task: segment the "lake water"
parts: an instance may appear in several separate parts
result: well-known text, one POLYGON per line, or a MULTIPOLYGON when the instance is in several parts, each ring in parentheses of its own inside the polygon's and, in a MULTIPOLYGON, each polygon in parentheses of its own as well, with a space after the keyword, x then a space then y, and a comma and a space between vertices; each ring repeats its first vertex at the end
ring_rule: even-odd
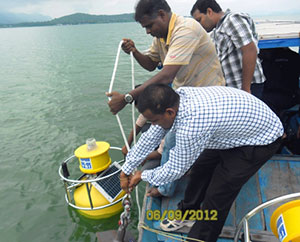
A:
MULTIPOLYGON (((0 29, 0 134, 2 151, 0 155, 1 168, 0 201, 1 206, 0 221, 0 241, 6 242, 77 241, 96 241, 95 231, 117 228, 118 215, 113 219, 99 222, 85 219, 67 206, 64 197, 64 189, 58 175, 58 169, 61 162, 73 154, 74 150, 81 145, 90 137, 109 142, 113 146, 122 147, 123 143, 115 116, 110 113, 105 94, 109 87, 118 46, 122 38, 132 38, 140 50, 146 50, 151 42, 151 36, 147 36, 141 26, 136 23, 120 23, 116 24, 106 24, 44 27, 0 29)), ((131 88, 131 71, 130 56, 122 52, 113 90, 125 92, 131 88)), ((142 83, 153 74, 144 70, 135 63, 135 83, 142 83)), ((119 113, 126 132, 130 132, 130 107, 119 113)), ((136 209, 132 216, 136 217, 136 209)))

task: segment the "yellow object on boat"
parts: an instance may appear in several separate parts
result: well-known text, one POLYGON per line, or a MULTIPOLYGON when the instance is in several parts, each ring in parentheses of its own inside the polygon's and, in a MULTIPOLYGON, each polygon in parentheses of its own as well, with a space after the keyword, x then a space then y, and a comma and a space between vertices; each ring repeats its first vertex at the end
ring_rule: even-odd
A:
MULTIPOLYGON (((110 203, 91 183, 87 183, 85 184, 80 185, 82 186, 76 188, 74 192, 74 198, 76 206, 84 208, 91 208, 91 204, 92 201, 93 208, 100 207, 107 205, 111 204, 110 203), (87 186, 89 187, 91 199, 91 202, 90 201, 88 194, 87 186)), ((123 210, 122 201, 121 199, 121 201, 111 206, 95 210, 82 210, 80 209, 78 210, 83 216, 94 219, 102 219, 110 217, 116 214, 117 214, 123 210)), ((120 194, 115 198, 113 202, 118 200, 125 195, 125 192, 122 190, 120 194)))
POLYGON ((93 139, 89 139, 88 141, 87 139, 87 144, 85 144, 76 149, 74 153, 75 155, 79 160, 80 165, 80 169, 83 173, 90 174, 94 174, 104 170, 108 168, 111 163, 111 159, 109 156, 108 151, 110 148, 110 144, 106 142, 101 141, 97 142, 93 139))
POLYGON ((300 242, 300 200, 296 200, 284 204, 277 208, 274 212, 271 217, 270 223, 271 229, 275 236, 282 242, 300 242))

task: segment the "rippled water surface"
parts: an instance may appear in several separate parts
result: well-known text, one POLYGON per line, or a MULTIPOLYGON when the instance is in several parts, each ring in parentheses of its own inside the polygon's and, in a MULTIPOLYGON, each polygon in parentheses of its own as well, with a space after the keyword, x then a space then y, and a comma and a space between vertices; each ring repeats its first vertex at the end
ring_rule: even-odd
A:
MULTIPOLYGON (((139 49, 144 50, 150 45, 151 39, 137 23, 121 23, 117 24, 107 24, 0 29, 0 139, 2 151, 0 155, 1 168, 0 201, 1 206, 0 221, 0 240, 4 242, 88 241, 96 241, 95 231, 116 228, 118 215, 113 220, 95 221, 85 219, 68 207, 64 199, 64 189, 58 175, 58 169, 61 162, 73 154, 74 150, 81 145, 90 137, 109 142, 113 146, 121 147, 123 144, 116 119, 109 111, 106 97, 104 93, 108 90, 118 46, 121 39, 125 37, 133 39, 139 49)), ((119 65, 113 90, 125 92, 131 88, 131 69, 129 56, 121 52, 119 65)), ((136 83, 141 83, 152 75, 135 64, 135 75, 136 83)), ((120 114, 126 133, 130 132, 130 109, 126 108, 120 114)), ((133 214, 136 218, 136 210, 133 214)))

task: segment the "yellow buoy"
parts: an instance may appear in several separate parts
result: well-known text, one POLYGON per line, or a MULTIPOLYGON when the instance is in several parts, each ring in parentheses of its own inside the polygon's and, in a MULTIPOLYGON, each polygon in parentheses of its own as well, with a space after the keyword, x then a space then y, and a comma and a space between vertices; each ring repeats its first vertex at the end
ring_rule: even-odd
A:
MULTIPOLYGON (((94 219, 102 219, 110 217, 116 214, 117 214, 123 210, 122 201, 121 199, 121 201, 115 204, 108 207, 96 210, 77 210, 84 216, 94 219)), ((74 198, 76 206, 81 207, 87 208, 91 208, 90 202, 87 189, 86 184, 83 184, 74 191, 74 198)), ((94 186, 89 183, 87 183, 88 187, 89 185, 90 195, 92 200, 93 208, 104 206, 110 204, 110 203, 94 186)), ((122 190, 120 194, 116 197, 114 201, 116 201, 125 195, 125 192, 122 190)))
POLYGON ((284 204, 276 209, 272 215, 271 218, 270 223, 271 229, 275 236, 282 242, 290 242, 288 241, 296 242, 300 242, 300 200, 296 200, 284 204))
POLYGON ((80 165, 80 169, 83 173, 90 174, 94 174, 104 170, 108 168, 111 163, 111 159, 109 156, 108 151, 110 147, 109 143, 101 141, 96 143, 95 139, 92 138, 87 140, 86 144, 83 145, 76 149, 74 153, 75 155, 79 160, 80 165))

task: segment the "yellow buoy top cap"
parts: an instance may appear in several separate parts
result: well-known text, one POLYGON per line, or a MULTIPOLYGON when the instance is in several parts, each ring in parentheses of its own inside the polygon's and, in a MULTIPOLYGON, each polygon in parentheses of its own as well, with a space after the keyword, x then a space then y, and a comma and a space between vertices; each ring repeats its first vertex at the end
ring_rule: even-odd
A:
POLYGON ((87 142, 87 144, 85 144, 76 149, 74 153, 76 157, 81 158, 90 158, 98 156, 103 154, 109 150, 110 146, 110 144, 106 142, 102 141, 97 142, 94 140, 88 139, 87 142))

